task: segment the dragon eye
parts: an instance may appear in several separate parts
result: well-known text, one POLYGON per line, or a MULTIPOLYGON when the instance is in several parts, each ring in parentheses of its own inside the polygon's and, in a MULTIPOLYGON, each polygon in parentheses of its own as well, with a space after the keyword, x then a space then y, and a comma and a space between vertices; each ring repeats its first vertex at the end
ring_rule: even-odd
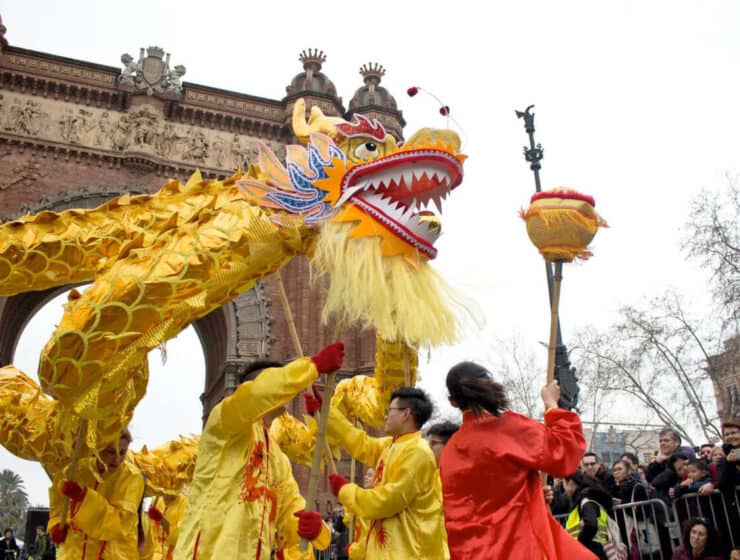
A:
POLYGON ((354 155, 359 159, 365 160, 377 158, 379 155, 378 146, 373 142, 368 141, 357 146, 354 151, 354 155))

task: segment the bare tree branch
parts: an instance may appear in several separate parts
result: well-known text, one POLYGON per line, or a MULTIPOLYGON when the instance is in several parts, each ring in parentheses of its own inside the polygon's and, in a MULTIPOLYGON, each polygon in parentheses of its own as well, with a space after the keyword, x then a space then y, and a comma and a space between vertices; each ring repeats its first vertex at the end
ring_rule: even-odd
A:
POLYGON ((709 270, 712 290, 718 309, 726 326, 731 328, 730 336, 737 334, 740 321, 740 189, 737 178, 727 175, 727 187, 719 192, 711 192, 705 189, 692 201, 690 217, 684 228, 685 234, 682 247, 688 257, 697 259, 709 270))
POLYGON ((587 392, 614 393, 625 395, 650 410, 659 421, 674 428, 691 444, 698 428, 707 439, 719 434, 706 367, 709 355, 708 346, 714 344, 714 340, 703 332, 700 323, 690 320, 685 312, 680 298, 672 291, 641 306, 626 306, 620 312, 620 319, 604 332, 585 330, 579 336, 574 351, 579 353, 579 368, 587 392))

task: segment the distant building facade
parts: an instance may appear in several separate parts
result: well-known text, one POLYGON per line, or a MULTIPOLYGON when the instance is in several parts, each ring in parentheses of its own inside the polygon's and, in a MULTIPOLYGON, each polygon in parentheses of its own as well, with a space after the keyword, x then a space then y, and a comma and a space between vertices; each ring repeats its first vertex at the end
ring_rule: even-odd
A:
POLYGON ((717 406, 718 415, 722 419, 733 416, 740 411, 740 334, 725 341, 723 352, 710 357, 708 361, 707 372, 711 379, 713 384, 717 406))

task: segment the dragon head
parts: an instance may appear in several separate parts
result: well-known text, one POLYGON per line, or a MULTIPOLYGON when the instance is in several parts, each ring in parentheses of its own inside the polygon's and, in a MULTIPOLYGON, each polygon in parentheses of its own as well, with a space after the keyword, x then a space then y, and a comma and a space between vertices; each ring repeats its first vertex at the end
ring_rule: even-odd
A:
POLYGON ((459 138, 453 131, 422 128, 400 147, 378 122, 357 114, 351 122, 324 115, 318 107, 313 107, 307 121, 304 100, 298 100, 294 108, 293 127, 297 138, 306 145, 287 145, 284 165, 264 144, 259 147, 259 162, 237 181, 251 202, 267 210, 277 224, 317 226, 320 232, 311 254, 312 270, 330 279, 323 315, 326 321, 330 315, 347 325, 358 322, 375 328, 383 338, 432 345, 460 340, 461 319, 470 306, 458 296, 428 264, 438 253, 434 245, 441 232, 441 203, 462 181, 464 156, 459 154, 459 138))
POLYGON ((349 237, 377 237, 381 239, 381 250, 384 257, 402 255, 412 261, 432 259, 438 254, 434 245, 441 232, 442 201, 462 182, 464 156, 459 154, 460 141, 456 133, 448 130, 421 129, 400 147, 379 122, 357 114, 351 123, 336 117, 326 117, 317 106, 312 107, 309 119, 305 119, 305 101, 299 98, 294 107, 293 126, 296 137, 307 146, 288 146, 285 168, 266 147, 260 146, 259 167, 251 169, 248 177, 242 180, 243 186, 254 195, 258 204, 289 213, 300 213, 308 223, 333 222, 354 224, 349 237))

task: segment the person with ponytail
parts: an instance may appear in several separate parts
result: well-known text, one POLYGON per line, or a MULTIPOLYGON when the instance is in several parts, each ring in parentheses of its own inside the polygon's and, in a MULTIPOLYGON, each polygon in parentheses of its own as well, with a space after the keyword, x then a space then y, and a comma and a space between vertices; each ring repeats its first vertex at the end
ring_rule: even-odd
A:
POLYGON ((508 410, 508 402, 503 386, 495 381, 485 368, 473 362, 461 362, 450 369, 446 381, 451 404, 463 412, 463 422, 459 430, 449 440, 442 453, 440 464, 445 520, 451 560, 475 558, 505 558, 513 560, 595 559, 594 555, 574 539, 570 537, 549 512, 543 494, 540 471, 561 478, 576 470, 587 448, 578 414, 557 407, 561 391, 556 381, 546 385, 541 392, 545 408, 544 424, 508 410))

